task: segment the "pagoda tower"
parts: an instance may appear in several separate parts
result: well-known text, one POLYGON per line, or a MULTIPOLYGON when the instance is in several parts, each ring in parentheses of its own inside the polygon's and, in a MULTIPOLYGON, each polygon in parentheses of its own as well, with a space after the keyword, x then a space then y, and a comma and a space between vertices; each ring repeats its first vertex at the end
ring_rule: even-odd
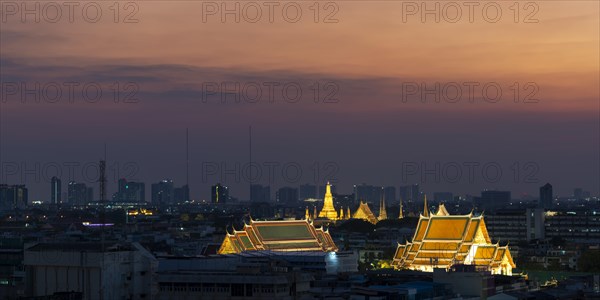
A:
POLYGON ((324 205, 318 216, 320 218, 326 218, 332 220, 337 220, 338 218, 338 214, 333 204, 333 199, 331 191, 331 187, 329 182, 327 182, 326 189, 326 191, 324 199, 324 205))
POLYGON ((427 197, 425 193, 424 198, 424 207, 423 216, 425 217, 429 217, 429 211, 427 201, 427 197))
POLYGON ((397 218, 402 219, 404 218, 403 211, 403 202, 401 198, 400 200, 400 206, 399 217, 397 218))
POLYGON ((378 220, 383 220, 387 219, 387 215, 385 201, 383 194, 380 200, 380 208, 379 213, 378 220))

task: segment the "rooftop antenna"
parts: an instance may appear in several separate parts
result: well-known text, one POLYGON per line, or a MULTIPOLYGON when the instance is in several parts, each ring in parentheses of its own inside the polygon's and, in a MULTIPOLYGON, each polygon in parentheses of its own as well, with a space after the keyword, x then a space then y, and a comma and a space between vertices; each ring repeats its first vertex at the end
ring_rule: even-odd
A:
POLYGON ((249 176, 248 181, 249 179, 250 193, 250 201, 252 201, 252 173, 251 175, 252 169, 252 127, 250 124, 249 129, 249 176))
MULTIPOLYGON (((104 158, 100 161, 99 170, 100 195, 101 209, 100 213, 101 225, 101 253, 103 253, 105 249, 105 226, 106 222, 105 218, 106 194, 106 174, 105 174, 107 154, 107 146, 105 142, 104 147, 104 158)), ((104 298, 103 291, 102 274, 100 278, 99 299, 103 300, 104 298)), ((104 267, 104 255, 102 255, 102 264, 104 267)))
POLYGON ((185 144, 186 150, 185 148, 186 156, 186 182, 184 188, 184 202, 188 202, 190 201, 190 197, 189 176, 189 161, 190 163, 189 156, 189 129, 187 126, 186 129, 185 144))
POLYGON ((106 180, 105 171, 106 167, 107 147, 105 142, 104 147, 104 158, 100 160, 99 169, 99 174, 100 200, 103 205, 106 198, 106 180))
POLYGON ((189 190, 189 131, 187 127, 186 128, 186 167, 186 184, 188 187, 189 190))

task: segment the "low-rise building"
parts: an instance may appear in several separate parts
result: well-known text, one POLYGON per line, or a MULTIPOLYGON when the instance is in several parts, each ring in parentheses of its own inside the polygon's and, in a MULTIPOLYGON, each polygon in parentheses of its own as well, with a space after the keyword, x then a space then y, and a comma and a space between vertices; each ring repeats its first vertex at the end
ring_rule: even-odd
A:
POLYGON ((39 243, 26 246, 24 253, 24 261, 26 276, 26 296, 33 297, 48 296, 63 292, 79 292, 83 294, 83 299, 150 299, 157 291, 154 285, 154 273, 157 266, 157 259, 138 243, 117 243, 79 242, 77 243, 39 243))

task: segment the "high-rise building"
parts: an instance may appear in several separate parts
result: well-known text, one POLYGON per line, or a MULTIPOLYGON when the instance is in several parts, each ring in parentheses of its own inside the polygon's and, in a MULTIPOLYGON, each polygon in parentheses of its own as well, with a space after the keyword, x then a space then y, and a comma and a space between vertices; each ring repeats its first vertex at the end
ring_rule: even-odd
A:
POLYGON ((579 200, 584 198, 583 195, 584 193, 582 188, 575 188, 573 194, 575 199, 579 200))
POLYGON ((433 194, 434 202, 440 203, 443 202, 448 202, 453 201, 454 195, 453 197, 453 193, 449 192, 434 192, 433 194))
POLYGON ((229 199, 229 191, 227 186, 224 186, 219 183, 217 184, 212 186, 211 189, 211 202, 215 204, 223 203, 227 203, 229 199))
POLYGON ((396 203, 397 199, 396 194, 396 188, 392 186, 388 186, 384 188, 384 196, 386 203, 390 204, 396 203))
POLYGON ((0 184, 0 210, 5 210, 22 209, 26 207, 28 203, 28 190, 25 185, 12 185, 0 184))
POLYGON ((189 185, 186 184, 179 188, 175 188, 174 191, 174 199, 176 203, 184 203, 189 201, 190 200, 190 196, 189 185))
POLYGON ((355 202, 364 201, 368 203, 379 203, 380 199, 383 194, 383 190, 382 187, 375 186, 364 184, 358 185, 354 185, 355 202))
POLYGON ((510 204, 511 198, 511 191, 500 191, 488 190, 481 192, 481 197, 477 197, 474 199, 474 203, 480 210, 487 209, 494 209, 499 208, 506 207, 510 204))
POLYGON ((417 203, 421 202, 421 195, 420 188, 419 184, 415 184, 411 185, 411 201, 417 203))
POLYGON ((52 205, 61 204, 62 202, 62 187, 61 180, 55 176, 51 178, 51 195, 50 202, 52 205))
POLYGON ((276 198, 278 203, 295 204, 298 200, 298 189, 290 187, 281 187, 277 192, 276 198))
POLYGON ((547 183, 544 186, 540 187, 539 192, 540 193, 539 206, 540 208, 549 209, 552 207, 553 203, 553 188, 551 184, 547 183))
POLYGON ((252 183, 251 188, 250 198, 252 202, 270 202, 271 198, 270 197, 270 186, 265 186, 258 184, 253 184, 252 183))
POLYGON ((317 189, 316 185, 305 184, 300 186, 299 191, 299 199, 302 201, 308 199, 316 199, 317 197, 317 189))
POLYGON ((140 182, 129 182, 125 179, 119 179, 118 184, 118 191, 113 196, 113 200, 117 202, 136 203, 145 202, 145 184, 140 182))
POLYGON ((408 185, 406 186, 400 186, 399 189, 399 193, 400 199, 402 202, 407 203, 411 201, 412 197, 412 186, 408 185))
POLYGON ((92 201, 93 201, 93 191, 92 187, 87 187, 86 183, 77 183, 73 181, 68 183, 68 190, 67 197, 69 205, 85 205, 92 201))
POLYGON ((174 199, 174 187, 172 179, 165 179, 151 185, 151 200, 153 205, 168 205, 173 203, 174 199))

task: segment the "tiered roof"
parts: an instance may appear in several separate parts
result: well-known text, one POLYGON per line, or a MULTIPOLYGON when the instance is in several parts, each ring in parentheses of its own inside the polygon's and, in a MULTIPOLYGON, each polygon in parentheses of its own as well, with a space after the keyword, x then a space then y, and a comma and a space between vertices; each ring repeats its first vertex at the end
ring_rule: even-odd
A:
POLYGON ((425 216, 421 215, 412 241, 398 247, 392 265, 396 268, 404 268, 427 271, 432 271, 433 268, 448 268, 455 264, 472 264, 489 266, 492 272, 510 274, 515 266, 507 246, 501 246, 497 243, 492 244, 484 222, 483 216, 463 215, 450 215, 442 203, 436 213, 425 216))
POLYGON ((369 207, 367 203, 361 201, 360 205, 356 211, 353 216, 354 219, 362 219, 367 221, 373 224, 377 224, 378 220, 372 212, 369 207))
POLYGON ((321 228, 315 228, 314 225, 306 220, 276 221, 255 221, 251 220, 249 224, 245 224, 243 230, 234 230, 233 234, 228 232, 218 252, 219 254, 238 253, 245 251, 260 250, 285 251, 336 251, 338 250, 329 233, 321 228))

